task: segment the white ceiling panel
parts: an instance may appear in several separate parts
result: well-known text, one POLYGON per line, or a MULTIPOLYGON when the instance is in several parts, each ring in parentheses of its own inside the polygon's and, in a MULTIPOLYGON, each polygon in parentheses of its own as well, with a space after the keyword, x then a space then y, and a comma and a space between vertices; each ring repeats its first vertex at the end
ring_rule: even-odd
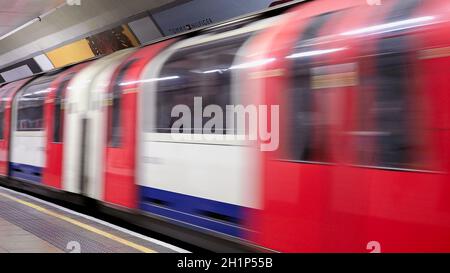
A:
POLYGON ((0 37, 9 32, 32 20, 45 13, 57 7, 65 2, 65 0, 0 0, 0 37))

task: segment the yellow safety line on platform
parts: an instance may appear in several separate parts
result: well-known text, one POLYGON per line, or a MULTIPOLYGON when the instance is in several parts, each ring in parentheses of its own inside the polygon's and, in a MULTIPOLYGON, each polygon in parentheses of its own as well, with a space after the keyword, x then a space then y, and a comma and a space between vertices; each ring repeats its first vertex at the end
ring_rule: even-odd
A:
POLYGON ((115 241, 145 253, 155 253, 157 252, 151 249, 129 241, 112 234, 78 221, 69 217, 60 214, 52 211, 40 206, 17 198, 0 192, 0 196, 7 198, 14 201, 32 208, 36 210, 59 219, 65 221, 82 228, 115 241))

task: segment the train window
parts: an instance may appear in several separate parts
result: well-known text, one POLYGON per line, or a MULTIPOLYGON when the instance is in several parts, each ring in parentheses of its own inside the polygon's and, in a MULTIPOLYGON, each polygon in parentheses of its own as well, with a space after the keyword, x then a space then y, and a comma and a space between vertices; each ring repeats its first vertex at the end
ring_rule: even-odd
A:
POLYGON ((16 131, 42 131, 44 125, 43 121, 44 105, 45 99, 50 91, 49 89, 51 82, 54 78, 54 77, 46 77, 33 82, 24 88, 21 94, 18 99, 17 110, 16 131))
POLYGON ((8 99, 11 94, 15 89, 16 86, 14 84, 10 84, 10 85, 3 86, 2 90, 0 92, 0 140, 3 140, 5 137, 5 126, 7 121, 5 119, 5 115, 6 107, 8 99))
POLYGON ((111 96, 110 100, 110 105, 108 111, 108 122, 109 120, 108 129, 108 142, 110 147, 120 147, 122 140, 122 134, 123 132, 121 118, 121 110, 122 106, 121 104, 122 100, 122 96, 124 89, 123 83, 127 70, 139 59, 133 59, 126 63, 120 70, 115 80, 112 91, 109 95, 111 96))
POLYGON ((301 36, 293 52, 288 58, 292 60, 292 71, 290 81, 290 86, 285 94, 289 98, 286 103, 286 109, 288 109, 287 119, 288 129, 285 142, 281 147, 282 154, 281 157, 286 160, 328 163, 332 161, 332 156, 330 147, 331 129, 335 122, 336 110, 333 91, 328 89, 319 88, 315 88, 312 82, 314 70, 319 66, 320 61, 320 56, 310 56, 302 53, 315 50, 308 41, 317 37, 319 32, 322 28, 337 12, 333 12, 320 15, 315 17, 310 21, 308 26, 301 36))
POLYGON ((5 119, 5 109, 6 101, 2 98, 0 98, 1 99, 0 104, 0 140, 3 140, 4 138, 4 133, 5 119))
POLYGON ((333 90, 321 89, 310 89, 311 81, 310 69, 307 67, 296 67, 294 78, 294 87, 288 90, 289 102, 289 107, 290 111, 288 121, 290 133, 288 137, 289 149, 285 150, 288 159, 297 161, 318 162, 331 162, 332 158, 330 146, 330 141, 332 128, 337 122, 336 118, 339 110, 335 104, 339 102, 334 95, 333 90))
MULTIPOLYGON (((179 118, 171 117, 172 109, 177 105, 186 105, 194 112, 194 98, 201 98, 203 105, 219 105, 225 114, 226 106, 231 104, 231 92, 232 66, 239 49, 248 37, 248 35, 238 36, 214 42, 204 45, 195 46, 178 51, 169 59, 163 67, 159 77, 167 80, 162 80, 158 82, 157 91, 157 106, 156 128, 153 130, 160 133, 171 133, 173 124, 179 118)), ((192 123, 191 128, 184 128, 178 132, 174 131, 173 133, 189 132, 195 134, 202 134, 202 128, 194 128, 194 120, 192 117, 192 123)), ((216 134, 226 134, 225 115, 222 128, 212 128, 212 132, 216 134)), ((202 126, 211 118, 203 118, 202 126)))
POLYGON ((53 129, 53 142, 58 143, 63 142, 64 122, 64 107, 65 91, 70 82, 71 79, 74 74, 69 74, 58 87, 55 94, 54 108, 53 129))
MULTIPOLYGON (((413 42, 404 30, 398 30, 395 34, 389 33, 378 37, 373 49, 363 48, 363 54, 359 61, 360 68, 360 86, 357 93, 359 111, 357 119, 357 134, 353 135, 352 145, 356 150, 356 164, 371 167, 389 169, 403 169, 416 170, 433 168, 431 149, 427 140, 428 133, 425 127, 427 115, 426 110, 426 99, 417 87, 421 85, 414 81, 421 79, 414 74, 415 66, 412 48, 413 42)), ((385 19, 387 22, 403 20, 410 17, 421 2, 416 0, 414 1, 399 1, 385 19)))
POLYGON ((379 41, 377 54, 373 54, 374 73, 368 74, 362 74, 362 85, 359 102, 360 107, 359 124, 359 131, 370 132, 364 135, 364 141, 357 146, 360 164, 387 168, 416 169, 423 168, 423 161, 426 155, 420 151, 425 151, 424 130, 420 129, 424 123, 423 118, 427 116, 423 112, 423 99, 418 99, 419 93, 414 85, 409 83, 415 78, 410 74, 414 65, 408 46, 409 42, 405 36, 385 37, 379 41), (363 145, 363 143, 371 143, 371 145, 363 145))

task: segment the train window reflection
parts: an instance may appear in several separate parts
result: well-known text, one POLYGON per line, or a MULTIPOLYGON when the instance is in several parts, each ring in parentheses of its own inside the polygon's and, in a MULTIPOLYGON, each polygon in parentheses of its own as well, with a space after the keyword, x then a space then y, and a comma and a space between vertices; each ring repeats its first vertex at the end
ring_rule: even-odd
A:
MULTIPOLYGON (((177 52, 167 61, 162 70, 159 78, 166 78, 171 80, 158 81, 157 98, 157 117, 155 130, 160 133, 170 133, 173 123, 179 118, 171 117, 172 108, 178 105, 187 105, 192 112, 194 109, 194 97, 201 98, 203 105, 219 105, 225 113, 226 105, 231 105, 231 92, 232 66, 239 49, 248 36, 235 37, 204 45, 196 46, 181 50, 177 52)), ((202 134, 202 128, 194 128, 194 119, 192 119, 192 124, 191 128, 183 128, 183 132, 202 134)), ((226 134, 226 125, 221 128, 213 128, 212 132, 218 134, 226 134)), ((203 118, 203 125, 207 122, 209 118, 203 118)), ((223 124, 226 124, 225 119, 223 124)))
POLYGON ((5 107, 6 101, 2 100, 0 102, 0 140, 2 140, 4 139, 4 135, 5 115, 5 107))
POLYGON ((292 70, 289 87, 286 93, 287 98, 286 108, 289 112, 287 116, 288 133, 281 150, 284 151, 282 157, 286 160, 328 163, 332 162, 331 143, 331 130, 337 121, 335 117, 339 101, 334 98, 336 93, 331 89, 314 86, 313 79, 317 71, 317 62, 329 54, 344 50, 346 48, 336 48, 324 50, 318 50, 308 42, 318 36, 320 30, 331 18, 340 14, 340 11, 336 11, 317 16, 311 19, 301 36, 293 50, 287 57, 292 63, 292 70))
POLYGON ((128 70, 138 59, 132 59, 126 63, 119 71, 115 80, 112 91, 109 95, 112 96, 109 98, 110 104, 108 111, 108 143, 110 147, 120 147, 122 142, 122 135, 123 133, 121 117, 122 99, 123 91, 127 88, 127 84, 123 84, 124 82, 126 73, 128 70))
POLYGON ((289 147, 287 151, 287 157, 292 160, 300 161, 319 162, 332 162, 332 157, 330 143, 332 129, 336 124, 336 112, 339 101, 334 90, 320 88, 314 89, 311 84, 312 75, 309 66, 300 65, 295 68, 293 79, 293 87, 288 90, 290 114, 288 114, 289 134, 288 139, 289 147))
POLYGON ((6 108, 9 98, 14 91, 17 85, 11 84, 4 86, 3 87, 0 92, 0 140, 1 140, 5 139, 5 127, 7 123, 5 115, 6 108))
POLYGON ((53 130, 53 141, 56 143, 60 143, 63 141, 64 123, 64 107, 65 91, 70 82, 70 81, 74 74, 71 74, 60 84, 56 92, 55 97, 54 107, 53 130))
POLYGON ((408 40, 402 36, 381 39, 378 45, 379 50, 372 61, 374 67, 372 75, 368 73, 362 74, 362 87, 359 94, 359 104, 360 110, 358 131, 373 132, 360 137, 357 146, 360 164, 380 167, 410 169, 423 169, 426 159, 426 144, 423 118, 427 116, 423 111, 424 98, 420 98, 416 87, 411 82, 415 80, 412 74, 414 65, 408 47, 408 40))
POLYGON ((50 85, 52 81, 56 76, 51 77, 45 77, 34 82, 25 87, 19 96, 18 100, 17 109, 17 114, 16 127, 17 131, 42 131, 44 128, 43 118, 44 110, 44 102, 47 96, 50 91, 50 85))

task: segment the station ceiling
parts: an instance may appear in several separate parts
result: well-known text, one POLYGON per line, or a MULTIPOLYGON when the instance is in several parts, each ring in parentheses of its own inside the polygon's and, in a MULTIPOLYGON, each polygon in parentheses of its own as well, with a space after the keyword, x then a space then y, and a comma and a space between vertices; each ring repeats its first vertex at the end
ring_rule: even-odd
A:
POLYGON ((30 21, 47 12, 59 6, 65 2, 65 0, 13 0, 15 1, 7 0, 0 0, 0 37, 8 33, 30 21))

